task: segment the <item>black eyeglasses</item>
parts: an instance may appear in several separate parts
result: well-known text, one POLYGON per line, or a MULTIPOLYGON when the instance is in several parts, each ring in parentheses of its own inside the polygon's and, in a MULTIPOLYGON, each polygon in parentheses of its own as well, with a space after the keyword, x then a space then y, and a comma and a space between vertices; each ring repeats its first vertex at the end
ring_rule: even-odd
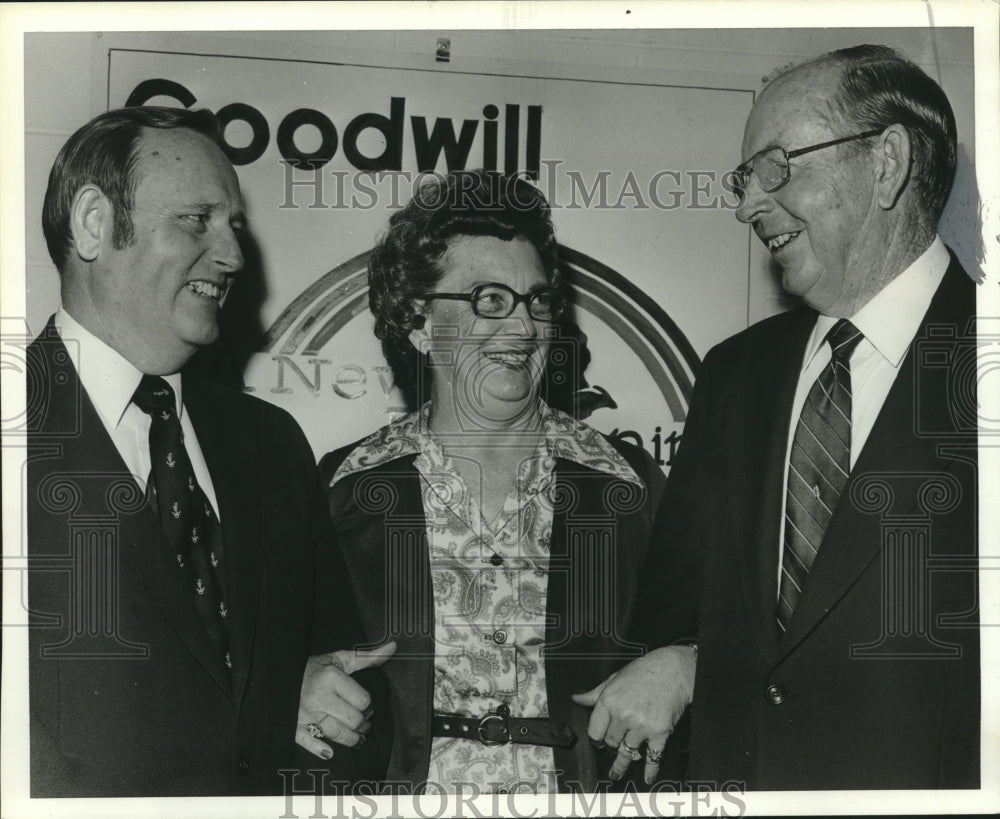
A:
POLYGON ((542 321, 557 321, 563 313, 567 302, 566 297, 555 287, 542 287, 534 290, 527 294, 519 294, 509 287, 500 283, 488 283, 476 286, 470 293, 430 293, 425 296, 425 300, 443 299, 469 301, 475 315, 483 318, 494 319, 503 319, 509 317, 520 303, 525 303, 532 318, 542 321))
POLYGON ((735 169, 732 174, 734 192, 742 199, 745 195, 751 174, 756 175, 761 190, 767 193, 774 192, 782 187, 789 181, 790 175, 789 159, 822 149, 847 142, 878 135, 883 132, 884 128, 869 130, 852 136, 844 137, 791 151, 786 151, 779 146, 771 146, 763 149, 735 169))

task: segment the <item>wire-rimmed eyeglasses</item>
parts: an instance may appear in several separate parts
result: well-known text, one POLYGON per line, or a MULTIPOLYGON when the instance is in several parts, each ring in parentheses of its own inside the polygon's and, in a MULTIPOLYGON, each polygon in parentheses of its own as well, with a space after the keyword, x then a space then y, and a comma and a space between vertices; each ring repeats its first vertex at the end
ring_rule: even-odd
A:
POLYGON ((467 301, 471 304, 474 315, 490 319, 503 319, 511 316, 519 303, 525 303, 532 318, 542 321, 557 321, 564 312, 567 302, 565 295, 556 287, 543 287, 535 289, 526 294, 520 294, 506 285, 499 283, 487 283, 476 286, 470 293, 430 293, 425 296, 426 300, 442 299, 467 301))
POLYGON ((781 146, 769 146, 756 153, 749 159, 736 168, 731 174, 734 192, 742 199, 745 195, 751 174, 756 176, 761 190, 766 193, 774 192, 784 186, 790 179, 790 168, 788 160, 811 152, 851 141, 874 136, 882 133, 884 127, 786 152, 781 146))

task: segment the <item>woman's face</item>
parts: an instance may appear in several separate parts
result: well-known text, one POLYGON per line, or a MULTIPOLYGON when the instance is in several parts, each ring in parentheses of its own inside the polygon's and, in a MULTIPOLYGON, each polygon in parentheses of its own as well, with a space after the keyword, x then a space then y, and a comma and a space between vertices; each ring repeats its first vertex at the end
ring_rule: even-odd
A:
MULTIPOLYGON (((411 340, 430 355, 434 401, 450 401, 460 418, 482 422, 486 428, 514 421, 524 413, 534 410, 550 340, 551 324, 532 318, 525 303, 520 303, 509 317, 502 319, 477 317, 468 301, 437 299, 427 302, 425 327, 411 334, 411 340)), ((529 240, 517 238, 508 241, 488 236, 458 236, 451 240, 442 262, 443 274, 435 289, 438 293, 469 293, 479 284, 502 283, 521 295, 550 284, 539 253, 529 240)))

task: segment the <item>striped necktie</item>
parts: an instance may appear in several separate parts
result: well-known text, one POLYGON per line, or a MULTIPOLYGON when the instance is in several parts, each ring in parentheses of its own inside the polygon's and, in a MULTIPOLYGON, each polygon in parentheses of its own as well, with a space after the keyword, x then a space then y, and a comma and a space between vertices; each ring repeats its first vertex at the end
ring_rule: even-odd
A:
POLYGON ((149 441, 152 468, 147 493, 155 504, 168 541, 174 552, 180 582, 189 587, 191 598, 207 628, 211 641, 227 668, 232 669, 223 567, 221 525, 197 480, 183 441, 183 435, 176 409, 175 393, 169 383, 159 376, 144 375, 132 401, 151 418, 149 441))
POLYGON ((826 338, 832 349, 832 357, 808 393, 795 431, 789 463, 780 588, 776 615, 780 634, 786 631, 848 477, 851 451, 851 387, 850 356, 863 336, 847 319, 835 323, 826 338))

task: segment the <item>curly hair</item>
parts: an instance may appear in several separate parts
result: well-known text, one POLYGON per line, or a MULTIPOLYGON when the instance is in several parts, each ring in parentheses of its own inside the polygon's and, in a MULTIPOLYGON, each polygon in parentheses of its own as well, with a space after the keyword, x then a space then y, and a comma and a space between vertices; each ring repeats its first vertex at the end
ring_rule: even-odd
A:
POLYGON ((458 236, 487 236, 507 240, 517 238, 529 240, 538 252, 551 284, 560 286, 556 240, 549 206, 542 193, 520 176, 480 170, 461 170, 442 176, 434 174, 419 187, 410 202, 392 217, 369 257, 369 305, 375 320, 375 332, 397 384, 411 407, 426 401, 423 372, 426 361, 409 340, 410 331, 423 326, 424 318, 416 302, 434 290, 444 273, 441 263, 451 239, 458 236))

